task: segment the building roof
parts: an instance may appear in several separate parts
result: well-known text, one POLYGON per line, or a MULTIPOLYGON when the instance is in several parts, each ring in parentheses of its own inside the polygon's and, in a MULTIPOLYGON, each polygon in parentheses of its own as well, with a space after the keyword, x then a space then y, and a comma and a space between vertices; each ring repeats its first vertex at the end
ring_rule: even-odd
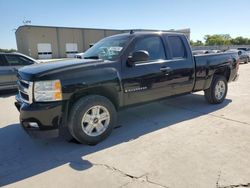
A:
POLYGON ((153 31, 158 32, 156 31, 171 32, 183 32, 190 33, 190 29, 189 28, 181 29, 174 30, 174 29, 167 30, 163 30, 147 29, 115 29, 99 28, 88 28, 72 27, 56 26, 49 26, 33 25, 23 25, 19 26, 16 30, 16 32, 22 28, 26 27, 30 27, 45 28, 54 28, 71 29, 77 29, 94 30, 107 30, 118 31, 129 32, 130 30, 137 31, 151 31, 151 32, 153 31))

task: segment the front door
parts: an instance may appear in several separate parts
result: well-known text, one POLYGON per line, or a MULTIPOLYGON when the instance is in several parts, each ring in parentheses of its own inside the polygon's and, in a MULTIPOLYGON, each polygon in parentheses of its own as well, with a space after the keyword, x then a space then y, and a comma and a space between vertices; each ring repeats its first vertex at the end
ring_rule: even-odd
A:
POLYGON ((15 85, 16 85, 17 79, 17 75, 18 69, 24 66, 33 64, 34 62, 25 57, 22 56, 17 54, 7 54, 5 55, 8 65, 10 71, 11 69, 11 73, 10 74, 12 78, 12 84, 15 85))
POLYGON ((122 72, 123 78, 124 100, 126 106, 131 104, 149 101, 162 98, 171 95, 172 93, 171 89, 168 86, 168 70, 166 56, 162 38, 159 36, 152 35, 154 36, 141 37, 137 38, 132 45, 130 55, 134 52, 140 50, 146 50, 149 54, 149 60, 146 62, 136 62, 135 66, 131 67, 124 65, 122 72))

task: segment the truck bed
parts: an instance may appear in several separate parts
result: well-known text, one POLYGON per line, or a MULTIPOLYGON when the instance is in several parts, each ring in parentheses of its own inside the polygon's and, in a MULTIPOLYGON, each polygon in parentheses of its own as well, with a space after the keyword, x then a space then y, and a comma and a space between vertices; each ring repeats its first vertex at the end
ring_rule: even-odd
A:
MULTIPOLYGON (((226 65, 230 65, 231 62, 234 62, 236 66, 238 57, 237 53, 232 52, 234 53, 229 52, 231 53, 224 53, 208 54, 194 55, 194 59, 196 68, 195 70, 196 78, 195 85, 193 90, 196 91, 207 89, 207 88, 210 84, 212 80, 212 77, 214 73, 216 70, 218 71, 220 67, 226 65)), ((231 81, 231 77, 230 79, 227 81, 231 81)))

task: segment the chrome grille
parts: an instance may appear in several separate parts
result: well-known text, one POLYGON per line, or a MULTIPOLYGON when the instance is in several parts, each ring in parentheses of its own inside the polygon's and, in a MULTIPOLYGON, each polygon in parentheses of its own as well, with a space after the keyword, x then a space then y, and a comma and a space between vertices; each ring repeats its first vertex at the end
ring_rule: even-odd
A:
POLYGON ((31 104, 33 100, 32 94, 33 88, 33 82, 26 81, 21 79, 19 79, 18 82, 18 87, 20 98, 25 102, 31 104))

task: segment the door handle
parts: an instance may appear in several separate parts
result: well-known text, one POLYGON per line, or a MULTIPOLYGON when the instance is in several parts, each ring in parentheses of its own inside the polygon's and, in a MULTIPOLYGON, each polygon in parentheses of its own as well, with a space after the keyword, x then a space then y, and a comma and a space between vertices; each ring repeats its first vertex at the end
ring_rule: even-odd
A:
POLYGON ((169 67, 162 67, 161 66, 160 71, 166 72, 170 72, 171 70, 171 68, 169 67))
POLYGON ((164 72, 166 76, 169 76, 170 71, 171 73, 171 68, 169 67, 162 67, 161 66, 160 71, 164 72))

